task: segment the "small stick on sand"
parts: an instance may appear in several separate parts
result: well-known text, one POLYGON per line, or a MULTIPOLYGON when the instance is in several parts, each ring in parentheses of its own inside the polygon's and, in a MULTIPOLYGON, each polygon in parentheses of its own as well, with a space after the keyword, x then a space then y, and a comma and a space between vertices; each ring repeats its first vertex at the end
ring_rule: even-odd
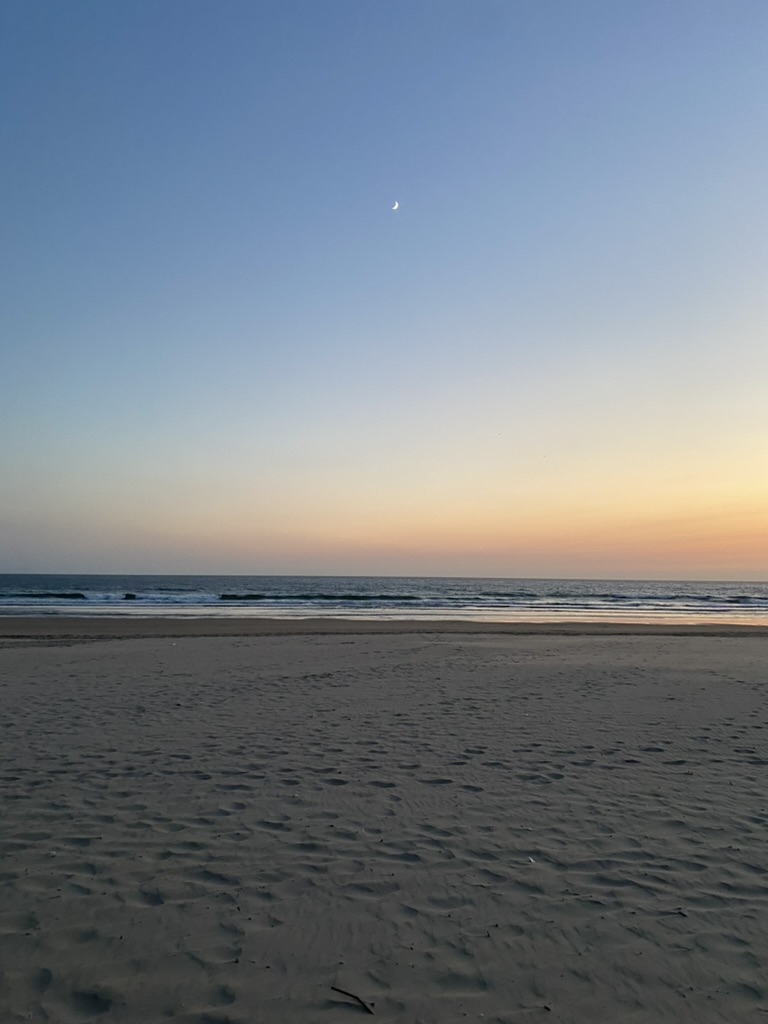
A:
POLYGON ((371 1007, 358 996, 352 993, 332 985, 331 989, 354 1000, 360 1004, 367 1013, 373 1015, 374 1011, 371 1007))

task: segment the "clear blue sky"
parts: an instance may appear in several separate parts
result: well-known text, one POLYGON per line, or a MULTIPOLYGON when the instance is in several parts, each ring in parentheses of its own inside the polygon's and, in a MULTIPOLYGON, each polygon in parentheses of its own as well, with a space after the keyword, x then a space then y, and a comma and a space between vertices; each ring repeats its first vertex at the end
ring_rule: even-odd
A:
POLYGON ((762 0, 435 0, 279 0, 0 1, 0 571, 195 571, 768 577, 768 191, 768 5, 762 0))

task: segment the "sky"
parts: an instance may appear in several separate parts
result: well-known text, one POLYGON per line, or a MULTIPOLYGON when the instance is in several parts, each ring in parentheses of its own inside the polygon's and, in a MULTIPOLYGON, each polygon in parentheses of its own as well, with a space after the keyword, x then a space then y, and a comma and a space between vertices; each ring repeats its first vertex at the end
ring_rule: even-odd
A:
POLYGON ((0 0, 0 571, 345 574, 768 580, 768 4, 763 0, 408 0, 0 0))

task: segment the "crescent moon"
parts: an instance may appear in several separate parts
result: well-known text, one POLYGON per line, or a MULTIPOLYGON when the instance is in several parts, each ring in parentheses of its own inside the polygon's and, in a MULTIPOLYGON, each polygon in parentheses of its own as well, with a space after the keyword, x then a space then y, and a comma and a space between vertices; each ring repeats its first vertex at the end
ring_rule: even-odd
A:
POLYGON ((396 200, 394 204, 391 209, 394 211, 396 211, 399 207, 399 202, 396 200))

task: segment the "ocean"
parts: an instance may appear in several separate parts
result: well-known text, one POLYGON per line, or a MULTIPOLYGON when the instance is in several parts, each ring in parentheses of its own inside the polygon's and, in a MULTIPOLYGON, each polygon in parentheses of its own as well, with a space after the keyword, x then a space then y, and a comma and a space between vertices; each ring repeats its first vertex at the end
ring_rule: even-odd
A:
POLYGON ((738 623, 768 625, 768 583, 475 578, 162 575, 50 575, 0 574, 0 615, 199 616, 318 617, 381 619, 450 619, 484 621, 599 621, 697 623, 738 623))

